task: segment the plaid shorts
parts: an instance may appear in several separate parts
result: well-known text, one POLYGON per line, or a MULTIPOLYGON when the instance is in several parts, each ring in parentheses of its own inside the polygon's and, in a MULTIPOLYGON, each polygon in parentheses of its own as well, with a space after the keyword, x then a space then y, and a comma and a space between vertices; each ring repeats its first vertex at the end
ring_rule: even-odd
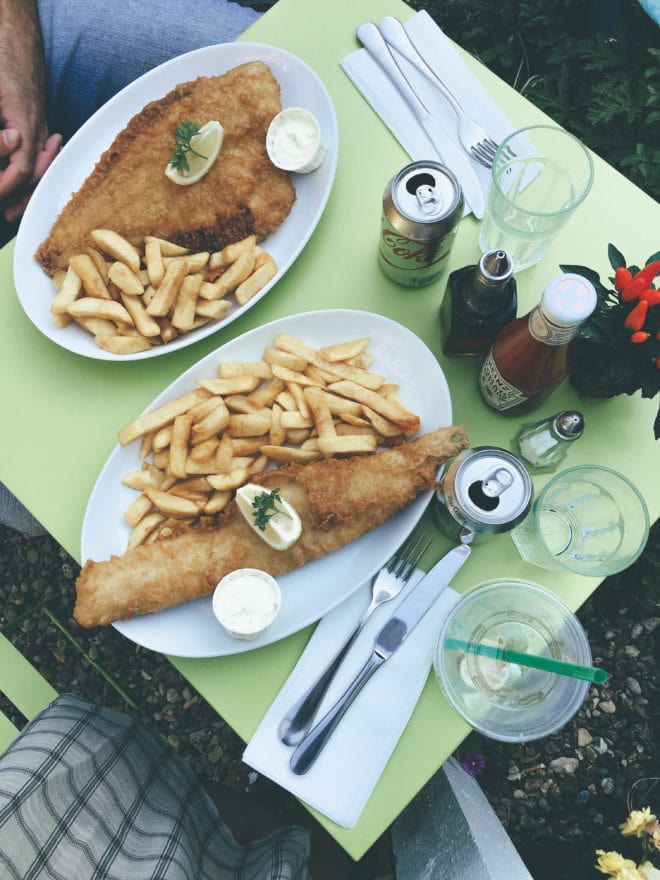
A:
POLYGON ((288 827, 243 847, 237 843, 198 781, 169 745, 126 714, 95 706, 75 696, 62 695, 36 717, 0 758, 0 877, 4 880, 247 880, 308 880, 309 833, 300 827, 288 827))

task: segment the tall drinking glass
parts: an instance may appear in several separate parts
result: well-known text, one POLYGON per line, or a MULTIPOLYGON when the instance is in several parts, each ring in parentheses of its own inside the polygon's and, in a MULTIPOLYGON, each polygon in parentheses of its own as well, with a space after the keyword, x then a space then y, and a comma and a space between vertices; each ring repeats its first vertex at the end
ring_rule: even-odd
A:
POLYGON ((485 214, 481 224, 479 242, 482 253, 495 248, 505 250, 512 258, 515 272, 536 264, 572 214, 589 193, 593 180, 593 164, 590 154, 579 140, 561 128, 548 125, 534 125, 514 132, 501 143, 494 158, 485 214))

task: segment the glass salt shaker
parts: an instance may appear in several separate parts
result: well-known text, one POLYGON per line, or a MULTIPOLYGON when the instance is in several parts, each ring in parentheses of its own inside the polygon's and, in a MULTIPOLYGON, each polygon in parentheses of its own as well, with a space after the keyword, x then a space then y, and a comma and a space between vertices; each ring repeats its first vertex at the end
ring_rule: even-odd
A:
POLYGON ((514 450, 532 471, 547 472, 555 470, 558 464, 564 459, 570 444, 582 435, 585 424, 583 416, 579 411, 567 410, 542 420, 522 425, 512 440, 514 450))

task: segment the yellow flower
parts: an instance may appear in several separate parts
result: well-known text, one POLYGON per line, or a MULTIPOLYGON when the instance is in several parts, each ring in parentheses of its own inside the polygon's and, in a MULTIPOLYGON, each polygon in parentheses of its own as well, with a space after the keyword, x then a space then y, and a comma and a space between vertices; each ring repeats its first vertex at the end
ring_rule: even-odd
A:
POLYGON ((623 867, 615 876, 615 880, 647 880, 643 876, 633 864, 633 867, 623 867))
MULTIPOLYGON (((606 852, 602 850, 596 850, 596 854, 599 858, 595 867, 604 874, 616 875, 618 880, 618 876, 624 868, 633 869, 637 870, 635 863, 629 859, 624 859, 622 855, 614 851, 606 852)), ((633 880, 634 876, 624 880, 633 880)))
POLYGON ((651 814, 649 806, 640 810, 633 810, 624 822, 619 827, 623 836, 630 836, 634 835, 640 837, 643 832, 646 825, 651 821, 655 820, 655 816, 651 814))
POLYGON ((656 868, 648 861, 647 861, 639 865, 638 871, 643 880, 660 880, 660 871, 656 868))

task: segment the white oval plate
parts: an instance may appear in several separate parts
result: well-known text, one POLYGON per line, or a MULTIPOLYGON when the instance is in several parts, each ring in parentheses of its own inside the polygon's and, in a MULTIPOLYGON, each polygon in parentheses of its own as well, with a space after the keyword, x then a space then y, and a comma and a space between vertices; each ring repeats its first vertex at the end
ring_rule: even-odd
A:
MULTIPOLYGON (((184 657, 207 657, 233 654, 270 644, 313 623, 345 599, 378 570, 415 526, 433 494, 429 490, 377 529, 334 552, 278 579, 282 590, 282 603, 279 615, 266 632, 250 643, 230 638, 212 614, 211 597, 199 599, 171 609, 115 623, 114 627, 134 642, 155 651, 184 657)), ((421 417, 420 434, 451 424, 452 413, 449 389, 441 366, 426 345, 410 330, 391 320, 375 314, 349 310, 327 310, 283 318, 257 328, 225 344, 180 375, 147 409, 151 410, 195 387, 195 379, 216 376, 220 361, 258 361, 278 332, 285 332, 317 347, 366 336, 370 339, 368 351, 376 357, 370 369, 400 386, 404 404, 421 417)), ((84 518, 81 543, 81 559, 103 560, 125 551, 130 530, 123 520, 123 514, 136 495, 120 482, 126 472, 140 467, 138 441, 114 448, 93 489, 84 518)))
POLYGON ((263 298, 293 263, 308 241, 322 214, 331 190, 337 165, 338 139, 336 115, 327 89, 311 68, 295 56, 281 49, 258 43, 227 43, 199 49, 166 62, 130 84, 99 109, 72 138, 47 171, 31 199, 19 229, 14 253, 14 282, 19 301, 33 324, 47 337, 69 351, 94 359, 126 361, 160 356, 188 346, 226 326, 263 298), (301 106, 310 110, 318 119, 327 152, 324 162, 315 172, 305 175, 291 175, 297 198, 291 212, 279 228, 264 241, 263 246, 275 258, 279 273, 243 308, 234 304, 223 319, 182 335, 169 343, 130 355, 116 355, 98 348, 91 335, 74 324, 59 329, 55 324, 48 308, 56 293, 53 283, 34 258, 37 248, 47 237, 53 223, 73 192, 79 189, 113 139, 149 101, 161 98, 179 83, 201 76, 215 76, 241 64, 254 60, 262 61, 271 68, 281 87, 282 107, 301 106))

